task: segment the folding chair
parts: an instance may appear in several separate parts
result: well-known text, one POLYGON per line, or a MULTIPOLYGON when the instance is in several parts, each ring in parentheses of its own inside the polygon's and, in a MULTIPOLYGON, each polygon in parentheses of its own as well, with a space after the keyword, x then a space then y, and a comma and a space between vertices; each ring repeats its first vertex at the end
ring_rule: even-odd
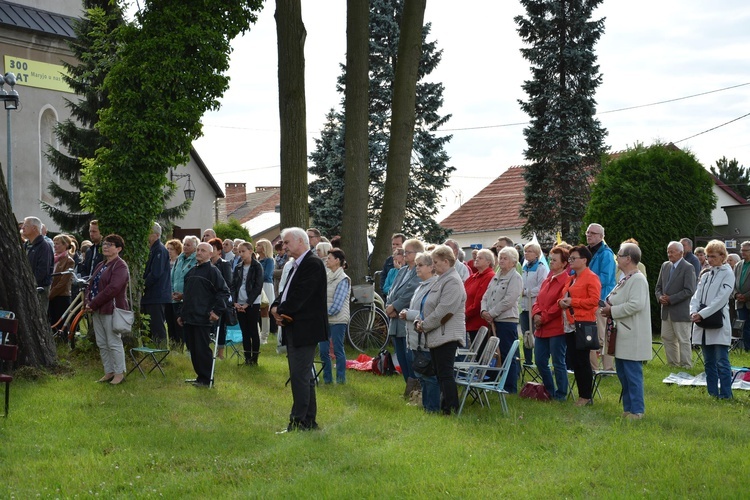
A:
POLYGON ((144 378, 147 378, 147 374, 158 368, 161 373, 164 377, 166 376, 162 368, 161 364, 170 352, 170 349, 143 347, 130 348, 130 354, 133 361, 134 365, 126 376, 133 372, 137 368, 141 373, 144 378), (143 365, 146 360, 150 360, 152 364, 151 368, 145 373, 143 365), (138 353, 138 357, 136 357, 136 353, 138 353))
POLYGON ((744 328, 745 320, 735 319, 732 325, 731 338, 731 342, 729 352, 731 352, 740 346, 743 340, 743 332, 744 328))
POLYGON ((478 361, 470 361, 454 362, 454 370, 455 378, 457 379, 466 375, 468 368, 478 365, 489 365, 492 358, 499 345, 499 338, 495 336, 491 336, 487 341, 484 349, 479 356, 478 361))
POLYGON ((9 412, 9 388, 10 384, 13 380, 12 369, 17 357, 18 346, 3 344, 0 347, 0 361, 3 365, 7 365, 7 367, 0 367, 0 383, 5 383, 5 411, 3 417, 7 417, 9 412))
POLYGON ((486 326, 482 326, 477 332, 474 339, 468 348, 461 348, 457 349, 456 356, 465 356, 460 362, 474 362, 479 353, 479 349, 483 342, 488 332, 488 328, 486 326))
POLYGON ((0 311, 0 344, 17 344, 17 341, 16 337, 18 325, 18 321, 12 312, 0 311), (3 315, 2 313, 7 313, 7 315, 3 315))
MULTIPOLYGON (((600 383, 604 377, 615 376, 617 375, 616 371, 612 370, 595 370, 593 377, 592 391, 592 395, 598 395, 601 400, 602 396, 599 390, 600 383)), ((622 396, 622 392, 621 390, 620 399, 622 396)))
MULTIPOLYGON (((697 356, 697 357, 696 361, 700 361, 705 367, 705 364, 702 353, 702 346, 697 344, 693 346, 693 350, 694 350, 697 356)), ((695 366, 695 361, 694 364, 695 366)))
POLYGON ((521 384, 524 385, 526 374, 530 377, 532 382, 542 383, 541 376, 536 365, 534 364, 522 363, 521 380, 521 384))
POLYGON ((462 396, 458 412, 460 416, 465 404, 466 398, 470 392, 476 393, 478 399, 483 407, 482 398, 483 395, 488 408, 490 407, 488 392, 493 392, 497 393, 500 400, 502 409, 504 414, 508 414, 509 411, 505 397, 507 393, 504 388, 508 375, 518 349, 519 341, 515 340, 508 354, 502 364, 499 370, 495 367, 476 365, 468 369, 468 376, 456 383, 465 387, 462 396), (494 379, 489 381, 485 381, 487 373, 494 370, 496 373, 494 379))
POLYGON ((654 356, 662 362, 662 364, 666 364, 664 360, 660 355, 660 354, 664 347, 663 342, 654 340, 652 340, 652 349, 654 356))

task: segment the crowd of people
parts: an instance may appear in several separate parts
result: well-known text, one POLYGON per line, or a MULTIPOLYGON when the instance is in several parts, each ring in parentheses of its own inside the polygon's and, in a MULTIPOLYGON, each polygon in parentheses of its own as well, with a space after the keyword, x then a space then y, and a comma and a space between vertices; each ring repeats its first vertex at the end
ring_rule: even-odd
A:
MULTIPOLYGON (((586 230, 587 245, 557 244, 545 254, 536 242, 516 246, 509 237, 500 237, 491 248, 474 250, 468 263, 459 244, 450 238, 442 244, 428 244, 399 233, 392 236, 392 255, 385 261, 381 275, 389 333, 405 384, 405 397, 419 390, 425 411, 447 414, 457 413, 459 404, 453 366, 457 349, 471 343, 482 326, 498 339, 498 367, 521 334, 524 348, 511 363, 504 390, 516 394, 522 364, 536 368, 551 398, 563 402, 569 395, 568 369, 573 372, 578 394, 575 406, 593 405, 593 376, 598 370, 615 371, 622 385, 623 418, 640 419, 645 413, 643 363, 651 359, 650 294, 637 240, 626 240, 615 253, 606 243, 604 227, 592 223, 586 230), (428 359, 430 369, 414 371, 415 358, 428 359)), ((196 376, 191 382, 200 388, 211 385, 213 356, 208 342, 212 329, 218 328, 216 358, 223 359, 227 326, 235 318, 242 333, 245 364, 257 366, 260 350, 271 332, 279 334, 279 344, 286 346, 294 402, 286 431, 318 428, 313 364, 316 348, 320 354, 324 384, 335 381, 346 384, 345 340, 352 284, 346 273, 347 262, 338 237, 329 241, 316 229, 285 228, 275 248, 267 239, 252 242, 218 238, 212 228, 201 235, 163 241, 161 225, 154 223, 149 236, 149 256, 143 277, 145 287, 140 303, 141 312, 148 315, 150 340, 158 346, 170 341, 188 346, 196 376), (276 288, 273 273, 282 274, 276 288)), ((708 393, 719 398, 731 398, 731 370, 728 357, 733 317, 750 320, 750 241, 742 243, 739 263, 730 261, 725 245, 716 239, 692 253, 692 241, 686 238, 669 242, 654 293, 661 308, 661 336, 668 364, 691 369, 693 345, 699 345, 704 355, 708 393)), ((121 335, 112 330, 112 310, 129 307, 125 293, 131 278, 127 264, 119 257, 126 244, 117 233, 102 237, 96 219, 89 224, 89 239, 79 245, 73 236, 61 234, 49 241, 39 218, 27 217, 21 226, 21 234, 42 302, 53 325, 70 305, 72 276, 63 272, 71 269, 90 278, 85 293, 85 309, 92 314, 94 332, 105 372, 99 382, 122 383, 125 372, 125 358, 121 335)), ((750 350, 750 322, 746 320, 743 332, 744 348, 750 350)))

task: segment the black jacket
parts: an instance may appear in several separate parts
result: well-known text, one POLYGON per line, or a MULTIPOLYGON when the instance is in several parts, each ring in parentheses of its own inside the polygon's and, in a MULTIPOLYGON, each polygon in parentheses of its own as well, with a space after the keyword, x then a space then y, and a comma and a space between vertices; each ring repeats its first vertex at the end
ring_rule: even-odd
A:
POLYGON ((144 274, 144 293, 141 300, 141 304, 165 304, 171 302, 171 269, 168 251, 160 240, 156 240, 150 249, 149 255, 144 274))
MULTIPOLYGON (((261 293, 263 284, 263 270, 261 265, 257 260, 253 259, 249 270, 248 271, 245 285, 248 298, 246 303, 252 305, 261 293)), ((237 303, 239 291, 241 287, 244 265, 241 261, 235 268, 232 283, 232 300, 237 303)))
POLYGON ((229 291, 220 271, 208 261, 189 270, 185 276, 183 298, 180 316, 185 324, 204 326, 212 326, 209 316, 212 311, 220 317, 226 308, 226 302, 229 296, 229 291))
POLYGON ((281 293, 272 306, 277 307, 277 313, 289 316, 294 321, 283 327, 282 343, 292 345, 297 347, 314 345, 328 339, 327 277, 323 261, 308 250, 298 267, 290 277, 287 283, 288 292, 283 302, 281 293))
POLYGON ((41 234, 27 247, 27 254, 36 282, 36 287, 46 287, 51 285, 53 279, 51 275, 54 268, 54 252, 41 234))
POLYGON ((101 243, 97 245, 92 245, 87 251, 82 265, 79 269, 79 274, 84 277, 90 277, 98 264, 103 261, 103 257, 101 243))

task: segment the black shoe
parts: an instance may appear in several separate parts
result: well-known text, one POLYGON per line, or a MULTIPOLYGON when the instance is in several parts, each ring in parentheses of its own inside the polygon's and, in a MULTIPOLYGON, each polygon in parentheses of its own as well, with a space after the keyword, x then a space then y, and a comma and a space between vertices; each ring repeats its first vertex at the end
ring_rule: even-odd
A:
POLYGON ((209 388, 210 386, 210 384, 202 382, 197 381, 193 381, 195 382, 192 382, 192 385, 197 388, 209 388))

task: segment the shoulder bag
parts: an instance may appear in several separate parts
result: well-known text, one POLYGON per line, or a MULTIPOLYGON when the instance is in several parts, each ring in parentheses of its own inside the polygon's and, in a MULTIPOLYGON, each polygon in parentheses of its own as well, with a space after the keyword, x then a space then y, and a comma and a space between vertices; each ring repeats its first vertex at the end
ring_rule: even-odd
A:
POLYGON ((114 298, 113 301, 114 307, 112 317, 112 325, 113 333, 123 336, 124 335, 130 335, 132 332, 132 328, 134 321, 134 312, 132 309, 132 291, 130 287, 130 280, 129 269, 128 272, 128 282, 127 286, 129 294, 131 309, 129 310, 117 308, 116 301, 114 298))
POLYGON ((598 334, 597 325, 595 321, 575 321, 575 330, 576 350, 597 350, 601 348, 599 341, 598 334))
MULTIPOLYGON (((701 320, 696 322, 697 326, 704 329, 719 329, 723 327, 723 307, 709 316, 701 320)), ((710 286, 710 283, 706 283, 703 290, 703 296, 699 306, 699 311, 707 307, 705 303, 707 296, 707 291, 710 286)), ((710 272, 711 276, 711 283, 713 282, 714 274, 713 270, 710 272)), ((706 278, 706 282, 708 282, 708 278, 706 278)))

